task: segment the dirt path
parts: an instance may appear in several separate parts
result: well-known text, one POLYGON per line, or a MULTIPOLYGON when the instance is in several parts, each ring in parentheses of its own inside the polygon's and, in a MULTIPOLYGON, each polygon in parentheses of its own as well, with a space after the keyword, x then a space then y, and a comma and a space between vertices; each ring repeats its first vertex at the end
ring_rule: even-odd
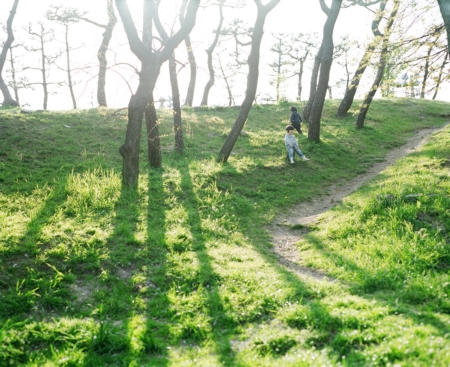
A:
POLYGON ((329 210, 336 205, 345 197, 355 191, 367 181, 373 178, 397 160, 413 152, 424 144, 432 134, 443 128, 430 128, 417 131, 415 135, 408 140, 406 144, 389 152, 386 156, 385 160, 370 167, 366 173, 357 176, 349 181, 327 187, 327 194, 311 201, 299 203, 278 217, 273 224, 268 227, 268 231, 272 236, 273 249, 279 260, 279 262, 292 272, 304 278, 314 279, 320 281, 334 282, 336 280, 328 277, 324 274, 301 265, 302 260, 295 245, 308 231, 308 226, 317 222, 319 215, 329 210))

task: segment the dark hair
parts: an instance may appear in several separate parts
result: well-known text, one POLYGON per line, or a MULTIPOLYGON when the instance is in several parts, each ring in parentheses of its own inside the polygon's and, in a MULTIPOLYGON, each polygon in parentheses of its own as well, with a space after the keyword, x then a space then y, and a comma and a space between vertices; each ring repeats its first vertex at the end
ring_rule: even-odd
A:
POLYGON ((291 113, 292 112, 297 112, 297 108, 293 106, 290 108, 291 113))
POLYGON ((286 125, 286 131, 289 132, 290 130, 294 130, 294 127, 292 125, 288 125, 287 127, 286 125))

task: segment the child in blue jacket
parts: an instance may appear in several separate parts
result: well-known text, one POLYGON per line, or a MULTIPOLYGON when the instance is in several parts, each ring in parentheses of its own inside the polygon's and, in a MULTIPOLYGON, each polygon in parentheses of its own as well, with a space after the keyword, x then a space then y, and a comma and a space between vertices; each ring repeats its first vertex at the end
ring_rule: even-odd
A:
POLYGON ((294 152, 295 152, 301 157, 303 161, 308 161, 309 159, 303 154, 299 148, 298 143, 294 135, 294 128, 291 124, 286 127, 285 142, 286 148, 289 156, 290 162, 292 165, 294 162, 294 152))

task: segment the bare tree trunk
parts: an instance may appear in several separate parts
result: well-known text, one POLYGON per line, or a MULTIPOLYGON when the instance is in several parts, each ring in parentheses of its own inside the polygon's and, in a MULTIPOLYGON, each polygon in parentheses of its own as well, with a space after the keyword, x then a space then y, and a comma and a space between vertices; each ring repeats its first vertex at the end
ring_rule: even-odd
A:
POLYGON ((426 85, 429 74, 429 61, 433 46, 434 45, 430 45, 429 47, 425 61, 424 72, 422 83, 421 90, 420 98, 423 99, 425 98, 426 85))
POLYGON ((219 65, 222 76, 225 82, 229 100, 229 102, 228 106, 230 106, 234 105, 234 99, 232 93, 231 87, 229 83, 228 78, 225 73, 221 60, 220 55, 218 55, 219 65))
POLYGON ((161 147, 157 115, 153 97, 151 94, 150 100, 146 107, 145 114, 147 133, 148 159, 150 166, 156 168, 160 167, 162 163, 161 147))
POLYGON ((446 52, 445 57, 443 62, 441 66, 436 84, 435 91, 432 98, 434 101, 436 97, 439 90, 439 89, 442 79, 443 70, 447 62, 447 58, 448 58, 449 53, 447 50, 447 54, 446 52))
MULTIPOLYGON (((298 88, 297 97, 297 101, 301 101, 302 89, 302 78, 304 66, 304 60, 301 60, 299 66, 298 81, 297 90, 298 88)), ((306 56, 305 57, 306 59, 306 56)))
POLYGON ((253 29, 250 54, 248 58, 248 62, 249 70, 247 78, 247 87, 245 97, 240 109, 239 114, 219 154, 218 159, 221 163, 227 161, 243 127, 246 121, 256 95, 259 73, 260 47, 263 34, 263 30, 266 16, 281 0, 272 0, 263 6, 260 0, 255 0, 258 10, 254 28, 253 29))
POLYGON ((175 53, 169 59, 169 70, 172 93, 173 107, 174 130, 175 146, 175 150, 182 155, 184 146, 182 126, 181 111, 180 95, 179 91, 177 75, 176 70, 176 64, 175 53))
POLYGON ((112 37, 113 30, 117 22, 117 18, 115 14, 113 4, 113 0, 107 0, 108 23, 105 28, 103 35, 102 42, 98 50, 97 56, 99 63, 99 73, 97 87, 97 99, 99 106, 107 107, 106 94, 105 88, 106 82, 106 76, 107 64, 106 53, 109 47, 109 44, 112 37))
POLYGON ((322 115, 323 108, 329 80, 329 76, 333 58, 334 45, 333 44, 333 33, 335 24, 341 8, 342 0, 333 0, 324 26, 322 46, 321 47, 323 50, 320 65, 320 73, 319 80, 312 105, 308 120, 309 124, 308 133, 308 139, 314 141, 320 141, 320 122, 322 115))
MULTIPOLYGON (((196 75, 197 67, 190 36, 188 35, 185 39, 185 43, 188 56, 189 63, 190 69, 190 78, 188 88, 184 105, 192 108, 195 89, 196 81, 196 75)), ((183 0, 183 1, 180 13, 180 23, 182 24, 184 20, 184 15, 188 0, 183 0)))
POLYGON ((444 24, 446 28, 447 32, 447 41, 449 51, 450 49, 450 2, 447 0, 437 0, 437 1, 439 5, 441 14, 444 21, 444 24))
POLYGON ((332 91, 332 87, 330 86, 328 86, 327 90, 328 88, 329 98, 329 99, 333 99, 332 91))
POLYGON ((317 83, 321 62, 323 51, 323 43, 322 43, 315 58, 314 64, 313 66, 310 87, 309 99, 302 113, 302 118, 305 122, 309 120, 310 113, 314 100, 317 87, 317 83))
POLYGON ((7 39, 4 44, 2 50, 0 54, 0 89, 2 92, 4 98, 3 105, 14 106, 18 106, 18 102, 13 99, 6 84, 3 79, 2 74, 3 68, 6 61, 8 51, 12 44, 14 40, 14 36, 12 26, 13 20, 16 13, 17 7, 20 0, 15 0, 11 9, 10 14, 7 21, 7 39))
POLYGON ((215 32, 216 34, 213 42, 210 46, 206 51, 208 58, 207 62, 209 74, 210 75, 209 79, 204 88, 203 96, 202 97, 201 106, 208 106, 208 98, 210 90, 214 84, 215 80, 214 70, 212 62, 213 60, 213 52, 218 42, 218 41, 223 23, 224 18, 223 13, 223 5, 226 0, 221 0, 218 5, 219 5, 220 18, 218 27, 215 32))
POLYGON ((396 17, 399 6, 400 0, 394 0, 394 6, 390 15, 388 22, 386 26, 385 33, 383 39, 382 48, 376 76, 372 86, 368 94, 361 107, 357 118, 356 125, 357 128, 363 128, 365 119, 371 103, 373 98, 376 93, 381 82, 384 74, 384 70, 386 65, 386 60, 388 51, 389 39, 391 31, 392 26, 396 17))
POLYGON ((46 62, 44 43, 44 37, 43 33, 44 31, 43 24, 41 24, 41 33, 42 37, 40 37, 41 45, 41 67, 42 83, 44 96, 43 105, 43 109, 47 111, 48 105, 48 93, 47 72, 46 67, 45 60, 46 62))
POLYGON ((13 51, 13 47, 10 46, 9 50, 10 52, 10 61, 11 71, 13 83, 13 88, 15 97, 15 101, 20 105, 19 96, 18 90, 19 90, 16 78, 15 68, 14 61, 13 51))
MULTIPOLYGON (((280 93, 281 75, 281 69, 282 55, 280 51, 278 54, 277 72, 276 79, 276 99, 278 103, 280 100, 280 93)), ((281 40, 279 40, 280 44, 281 44, 281 40)), ((280 47, 281 50, 281 45, 280 47)))
POLYGON ((70 60, 70 52, 68 35, 69 31, 69 26, 66 22, 66 24, 64 24, 65 28, 65 37, 66 57, 67 73, 68 81, 68 85, 74 109, 77 109, 77 104, 73 88, 73 84, 72 80, 70 60))
POLYGON ((372 31, 375 37, 367 46, 356 71, 349 86, 347 88, 344 96, 336 113, 336 117, 346 117, 349 110, 352 104, 358 88, 361 79, 366 69, 369 64, 372 57, 374 51, 379 43, 381 39, 382 35, 378 29, 380 21, 381 21, 387 1, 388 0, 384 0, 380 2, 380 7, 376 13, 375 18, 372 23, 372 31))

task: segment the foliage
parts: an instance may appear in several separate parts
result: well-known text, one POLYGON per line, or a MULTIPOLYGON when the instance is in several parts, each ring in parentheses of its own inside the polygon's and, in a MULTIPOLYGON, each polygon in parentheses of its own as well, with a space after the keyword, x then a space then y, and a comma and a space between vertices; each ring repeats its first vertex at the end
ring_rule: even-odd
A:
MULTIPOLYGON (((239 111, 233 108, 182 109, 187 149, 181 157, 174 152, 171 110, 159 110, 164 164, 158 170, 141 166, 139 190, 123 189, 120 184, 121 159, 118 150, 123 138, 126 121, 125 112, 105 109, 82 111, 22 114, 16 109, 0 109, 0 349, 0 365, 36 366, 40 365, 221 366, 370 366, 404 365, 410 366, 449 365, 449 275, 449 128, 434 137, 431 143, 398 163, 322 217, 320 223, 297 245, 305 266, 316 268, 339 279, 331 284, 296 277, 278 263, 271 251, 270 238, 264 226, 293 203, 316 198, 331 183, 342 182, 364 171, 420 128, 443 125, 449 104, 435 101, 396 99, 374 101, 364 129, 356 131, 353 117, 338 120, 333 117, 338 103, 328 100, 322 122, 322 143, 312 143, 299 136, 300 147, 312 161, 286 165, 283 138, 291 104, 255 105, 227 164, 218 164, 215 158, 239 111)), ((146 160, 145 140, 141 152, 142 163, 146 160)))

